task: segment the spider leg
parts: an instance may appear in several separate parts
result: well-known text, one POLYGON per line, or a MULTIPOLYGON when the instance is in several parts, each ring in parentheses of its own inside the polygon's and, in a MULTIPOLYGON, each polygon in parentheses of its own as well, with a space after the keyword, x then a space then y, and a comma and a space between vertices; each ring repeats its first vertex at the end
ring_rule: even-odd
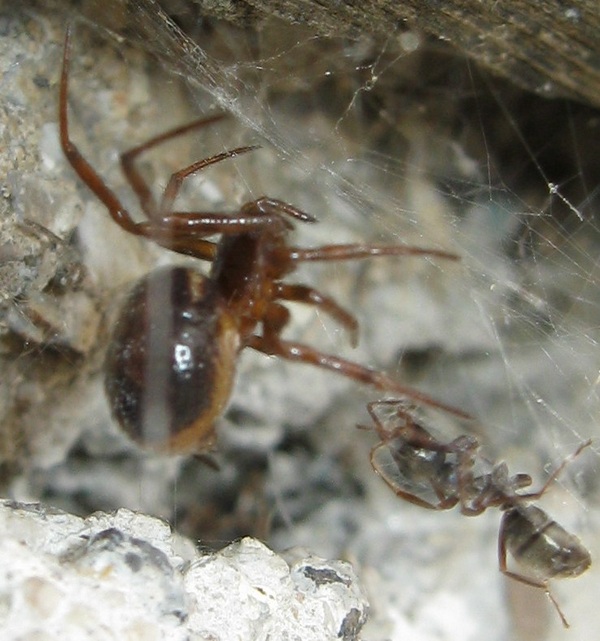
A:
POLYGON ((416 401, 448 412, 464 419, 471 419, 470 415, 457 408, 439 401, 417 390, 401 384, 384 373, 332 355, 326 354, 308 346, 295 342, 281 340, 277 337, 267 333, 265 328, 265 336, 251 336, 248 341, 248 346, 256 350, 271 356, 277 356, 287 360, 305 363, 335 372, 364 384, 370 385, 382 391, 388 391, 408 397, 416 401))
MULTIPOLYGON (((266 197, 262 197, 242 205, 238 214, 207 212, 173 212, 161 216, 151 223, 143 222, 135 223, 129 218, 130 223, 136 227, 134 233, 148 237, 167 249, 207 260, 213 260, 215 255, 214 244, 206 241, 202 243, 200 239, 216 234, 235 234, 259 232, 271 226, 283 226, 288 229, 293 226, 281 214, 285 214, 305 222, 316 222, 313 217, 282 201, 266 197)), ((205 166, 237 154, 251 151, 255 147, 247 147, 226 152, 198 162, 183 170, 182 173, 197 171, 200 164, 205 166)), ((113 212, 109 210, 116 222, 129 231, 129 227, 125 227, 114 217, 113 212)), ((347 314, 340 309, 337 318, 347 314)), ((287 251, 282 257, 287 260, 287 251)))
MULTIPOLYGON (((61 147, 70 164, 82 180, 106 207, 114 221, 127 232, 153 240, 162 246, 177 252, 211 260, 214 255, 212 244, 199 242, 198 237, 219 233, 236 233, 264 229, 267 225, 282 224, 281 212, 287 213, 301 220, 314 220, 309 216, 284 203, 267 198, 259 199, 242 207, 240 214, 232 217, 225 214, 205 212, 175 213, 150 222, 136 222, 114 193, 85 158, 70 137, 68 115, 68 82, 71 47, 71 27, 67 27, 65 38, 59 98, 59 123, 61 147), (189 234, 197 236, 188 243, 186 239, 189 234)), ((153 207, 147 196, 148 188, 134 171, 131 185, 139 195, 143 206, 147 208, 153 207)), ((201 161, 205 166, 251 148, 242 148, 201 161)))
POLYGON ((275 297, 284 300, 312 305, 321 309, 335 320, 347 330, 350 334, 351 345, 354 347, 358 344, 358 322, 354 316, 345 310, 333 299, 322 294, 318 290, 302 285, 289 285, 281 283, 276 283, 275 290, 275 297))
POLYGON ((155 224, 146 224, 151 230, 150 238, 160 237, 159 231, 163 231, 165 236, 169 234, 183 237, 190 236, 203 237, 215 234, 234 234, 260 232, 271 225, 282 225, 282 218, 276 215, 250 214, 243 213, 231 215, 226 213, 204 212, 173 212, 160 218, 155 224))
MULTIPOLYGON (((200 160, 177 172, 173 173, 163 193, 160 206, 158 208, 147 184, 135 166, 135 159, 142 153, 152 147, 172 138, 187 133, 191 130, 207 126, 225 118, 228 114, 216 114, 216 115, 197 120, 159 135, 121 155, 121 164, 128 181, 138 196, 141 206, 150 219, 156 218, 169 212, 185 178, 200 171, 208 166, 260 148, 260 145, 244 146, 220 153, 208 158, 200 160)), ((285 214, 305 222, 316 222, 315 218, 281 200, 266 197, 262 197, 254 201, 245 204, 242 208, 243 213, 256 210, 264 214, 285 214)))
POLYGON ((163 194, 160 205, 158 214, 165 214, 171 211, 174 202, 185 178, 199 172, 209 166, 221 162, 226 159, 233 158, 248 152, 258 149, 259 145, 243 146, 197 161, 186 167, 172 174, 163 194))
MULTIPOLYGON (((305 222, 316 222, 314 218, 309 215, 282 201, 266 197, 262 197, 253 201, 248 202, 241 206, 239 213, 233 214, 206 212, 174 212, 161 216, 157 223, 162 228, 168 228, 173 234, 191 234, 205 236, 219 233, 224 234, 233 234, 259 232, 268 227, 275 225, 283 226, 288 229, 293 226, 281 214, 285 214, 305 222)), ((219 162, 215 158, 221 157, 226 158, 228 153, 235 154, 240 150, 234 150, 208 159, 206 161, 219 162)), ((242 153, 253 149, 253 147, 242 148, 242 153)), ((283 255, 287 260, 287 252, 283 255)))
POLYGON ((167 229, 165 230, 158 230, 153 233, 152 240, 161 246, 180 254, 211 262, 215 259, 217 252, 217 247, 216 243, 199 238, 188 236, 183 236, 179 238, 173 235, 171 230, 167 229))
POLYGON ((134 222, 129 213, 123 206, 118 198, 91 166, 71 140, 69 135, 67 98, 68 94, 68 80, 71 44, 71 26, 66 30, 60 86, 59 103, 59 119, 60 141, 63 152, 76 172, 84 182, 107 208, 114 221, 127 231, 135 235, 149 237, 151 233, 147 225, 139 225, 134 222))
POLYGON ((136 158, 147 150, 160 144, 165 141, 219 121, 226 117, 228 114, 217 114, 212 116, 200 119, 168 131, 156 136, 145 142, 121 154, 120 159, 122 170, 132 188, 138 197, 142 208, 149 218, 153 218, 158 213, 158 207, 153 197, 150 189, 135 165, 136 158))
POLYGON ((459 256, 451 252, 408 246, 356 244, 348 244, 344 245, 326 245, 314 248, 289 247, 289 259, 296 262, 305 261, 330 261, 363 259, 375 256, 421 255, 453 260, 460 260, 459 256))
POLYGON ((317 222, 317 219, 309 214, 283 201, 265 196, 263 196, 255 200, 244 204, 241 208, 241 213, 256 212, 258 211, 264 215, 280 215, 285 214, 302 222, 313 223, 317 222))

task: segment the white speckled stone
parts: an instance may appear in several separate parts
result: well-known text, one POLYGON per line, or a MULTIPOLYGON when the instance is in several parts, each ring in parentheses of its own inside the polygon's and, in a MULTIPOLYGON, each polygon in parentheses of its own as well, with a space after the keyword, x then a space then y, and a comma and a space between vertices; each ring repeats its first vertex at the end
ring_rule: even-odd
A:
POLYGON ((0 504, 0 623, 2 641, 44 640, 79 641, 112 640, 143 641, 203 639, 214 641, 284 639, 308 641, 355 640, 366 619, 368 605, 350 565, 342 562, 330 562, 304 555, 290 565, 261 543, 248 537, 215 553, 199 554, 189 542, 173 534, 163 521, 122 509, 113 514, 97 513, 85 519, 33 505, 5 501, 0 504))

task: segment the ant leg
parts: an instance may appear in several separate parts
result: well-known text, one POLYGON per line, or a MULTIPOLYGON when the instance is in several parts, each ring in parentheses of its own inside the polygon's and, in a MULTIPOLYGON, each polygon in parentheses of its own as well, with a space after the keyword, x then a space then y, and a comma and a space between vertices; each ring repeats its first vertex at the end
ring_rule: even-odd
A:
POLYGON ((546 582, 536 581, 517 573, 510 571, 507 566, 507 551, 506 546, 505 523, 507 513, 505 512, 502 518, 500 528, 500 532, 498 540, 498 557, 499 569, 502 574, 518 582, 535 588, 542 589, 554 607, 559 616, 564 627, 569 628, 570 626, 558 603, 552 594, 546 582))
POLYGON ((348 244, 346 245, 327 245, 314 248, 305 248, 293 247, 289 248, 289 259, 293 261, 330 261, 363 259, 375 256, 409 255, 430 256, 451 260, 460 260, 459 256, 451 252, 407 246, 367 244, 348 244))
POLYGON ((322 294, 318 290, 302 285, 288 285, 281 283, 276 283, 275 288, 275 296, 279 299, 312 305, 321 309, 335 320, 347 330, 350 334, 350 341, 353 348, 358 344, 358 322, 354 316, 345 310, 333 299, 322 294))
POLYGON ((415 417, 414 412, 417 407, 409 405, 406 401, 395 399, 385 399, 368 403, 367 409, 376 426, 376 431, 383 441, 399 438, 411 446, 436 452, 453 453, 451 447, 454 441, 450 444, 444 444, 431 435, 415 417), (378 416, 376 408, 381 406, 393 407, 396 411, 390 418, 391 427, 384 426, 384 422, 378 416))
POLYGON ((588 439, 579 445, 579 447, 571 454, 566 457, 562 462, 550 475, 540 490, 536 492, 523 494, 519 495, 519 497, 527 500, 534 501, 538 499, 546 492, 548 488, 557 478, 566 466, 572 461, 587 447, 591 445, 593 439, 588 439))
POLYGON ((376 431, 381 440, 385 442, 398 437, 411 446, 436 452, 459 455, 477 450, 479 446, 478 441, 473 437, 465 435, 460 436, 448 443, 443 443, 430 434, 427 430, 414 416, 406 402, 395 399, 385 399, 368 403, 367 409, 376 426, 376 431), (377 414, 376 408, 382 406, 388 406, 397 408, 394 418, 401 418, 402 424, 395 424, 390 428, 385 426, 377 414))
POLYGON ((410 412, 402 410, 399 405, 405 405, 405 402, 394 399, 372 401, 367 404, 367 410, 371 418, 375 425, 375 430, 381 441, 385 442, 405 433, 405 430, 413 431, 415 423, 410 412), (396 407, 398 417, 404 420, 401 426, 395 425, 391 428, 387 427, 377 414, 376 408, 383 406, 396 407))
POLYGON ((402 385, 384 373, 332 355, 326 354, 300 343, 280 340, 277 336, 269 335, 265 331, 265 336, 251 336, 247 345, 256 350, 271 356, 277 356, 287 360, 301 362, 329 370, 380 390, 387 391, 411 398, 416 401, 448 412, 464 419, 472 419, 470 415, 448 404, 438 401, 426 394, 407 386, 402 385))

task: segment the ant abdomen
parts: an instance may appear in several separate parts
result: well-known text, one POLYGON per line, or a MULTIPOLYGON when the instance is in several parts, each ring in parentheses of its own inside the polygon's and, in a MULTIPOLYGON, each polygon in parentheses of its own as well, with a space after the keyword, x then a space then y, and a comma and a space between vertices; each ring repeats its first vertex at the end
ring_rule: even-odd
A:
POLYGON ((518 563, 540 579, 576 577, 583 573, 592 564, 589 552, 575 535, 567 531, 543 510, 533 505, 522 504, 511 507, 504 514, 501 529, 504 534, 504 544, 518 563))
POLYGON ((136 283, 128 295, 117 320, 105 363, 105 387, 113 415, 130 438, 140 444, 151 448, 175 451, 189 450, 211 438, 213 422, 223 411, 231 391, 239 343, 239 333, 229 314, 223 311, 209 279, 196 270, 182 267, 168 267, 154 271, 136 283))

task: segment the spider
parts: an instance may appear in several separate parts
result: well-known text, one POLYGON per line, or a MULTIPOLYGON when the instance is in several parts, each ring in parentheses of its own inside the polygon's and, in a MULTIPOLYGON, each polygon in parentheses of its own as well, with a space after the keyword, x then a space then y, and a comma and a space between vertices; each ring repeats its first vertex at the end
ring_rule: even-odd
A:
POLYGON ((494 465, 489 473, 475 475, 474 468, 480 462, 478 441, 472 436, 462 435, 448 443, 441 443, 423 426, 416 409, 403 401, 388 400, 369 403, 367 409, 375 424, 375 430, 380 440, 371 450, 371 463, 374 470, 399 497, 422 507, 435 510, 446 510, 458 505, 462 514, 469 516, 479 515, 489 507, 497 507, 504 512, 499 529, 498 546, 499 569, 505 575, 517 581, 544 591, 554 606, 564 626, 570 627, 548 586, 548 580, 555 578, 575 577, 586 571, 591 563, 590 554, 578 538, 567 531, 540 508, 529 503, 539 500, 569 462, 591 444, 591 440, 585 441, 552 472, 540 490, 520 494, 519 490, 531 485, 532 479, 527 473, 510 476, 505 462, 494 465), (509 569, 507 563, 507 550, 530 575, 520 574, 509 569), (386 416, 381 415, 381 410, 387 410, 386 416))
POLYGON ((60 142, 65 156, 79 177, 105 206, 115 223, 128 233, 145 238, 175 252, 212 263, 208 277, 190 267, 172 266, 155 270, 134 285, 121 309, 107 354, 105 369, 105 387, 113 415, 128 436, 143 446, 175 452, 208 450, 214 438, 214 422, 224 411, 231 394, 239 352, 248 347, 268 355, 324 368, 373 387, 408 396, 419 401, 466 417, 466 413, 403 385, 384 373, 320 351, 305 345, 280 338, 291 315, 282 302, 293 301, 312 305, 330 316, 348 331, 355 344, 358 327, 355 317, 331 298, 310 287, 283 281, 302 262, 362 259, 374 256, 427 255, 455 261, 458 257, 448 252, 409 247, 366 244, 328 245, 315 248, 301 248, 287 244, 293 221, 315 224, 316 218, 282 201, 265 196, 244 204, 235 214, 172 211, 183 180, 207 167, 254 150, 257 146, 240 147, 197 161, 172 175, 158 203, 134 162, 141 153, 167 140, 221 120, 225 114, 217 114, 163 133, 121 155, 121 165, 125 176, 137 196, 147 219, 137 223, 79 150, 69 135, 67 99, 72 31, 66 29, 59 99, 60 142), (206 238, 220 233, 218 243, 206 238))

